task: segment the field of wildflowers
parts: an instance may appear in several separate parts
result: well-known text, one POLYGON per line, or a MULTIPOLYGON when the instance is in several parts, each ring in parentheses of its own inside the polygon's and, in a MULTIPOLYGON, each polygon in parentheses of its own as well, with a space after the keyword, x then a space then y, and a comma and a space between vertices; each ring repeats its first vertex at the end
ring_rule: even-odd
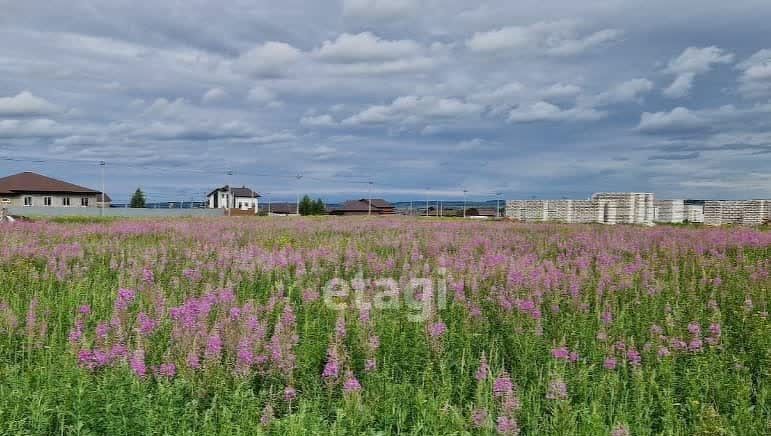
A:
POLYGON ((0 225, 0 434, 404 434, 758 435, 771 433, 771 329, 768 318, 771 289, 771 232, 748 229, 653 228, 549 225, 405 219, 251 219, 223 220, 119 220, 91 223, 30 222, 0 225))

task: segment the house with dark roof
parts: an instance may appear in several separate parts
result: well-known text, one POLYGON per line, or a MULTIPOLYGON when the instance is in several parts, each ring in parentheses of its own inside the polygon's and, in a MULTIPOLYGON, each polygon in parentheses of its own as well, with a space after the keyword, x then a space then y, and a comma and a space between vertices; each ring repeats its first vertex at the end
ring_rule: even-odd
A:
POLYGON ((207 195, 207 208, 236 209, 253 209, 258 206, 258 199, 260 196, 257 192, 244 186, 240 187, 231 187, 227 185, 215 189, 207 195))
POLYGON ((268 215, 275 216, 292 216, 297 215, 297 203, 291 202, 270 202, 266 203, 264 201, 259 207, 259 211, 268 215))
POLYGON ((0 203, 10 207, 109 207, 110 199, 107 195, 92 189, 31 172, 20 173, 0 178, 0 203), (101 202, 104 194, 104 203, 101 202))
POLYGON ((371 202, 367 199, 360 199, 358 200, 352 200, 344 202, 341 207, 334 209, 329 213, 333 215, 391 215, 395 214, 395 209, 392 204, 382 199, 372 199, 371 202))

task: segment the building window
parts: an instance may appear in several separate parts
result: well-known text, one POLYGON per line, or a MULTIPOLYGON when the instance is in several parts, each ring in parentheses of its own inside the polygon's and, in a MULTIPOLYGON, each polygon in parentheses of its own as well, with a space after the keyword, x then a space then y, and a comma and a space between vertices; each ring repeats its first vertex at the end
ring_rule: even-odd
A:
POLYGON ((81 206, 86 207, 89 205, 88 198, 89 197, 82 197, 81 200, 81 206))
POLYGON ((62 205, 65 206, 70 206, 70 198, 68 197, 63 197, 62 200, 62 205))
POLYGON ((30 196, 25 196, 24 199, 24 206, 32 206, 32 197, 30 196))
POLYGON ((45 197, 44 198, 44 205, 47 206, 51 206, 52 204, 52 198, 49 196, 45 197))

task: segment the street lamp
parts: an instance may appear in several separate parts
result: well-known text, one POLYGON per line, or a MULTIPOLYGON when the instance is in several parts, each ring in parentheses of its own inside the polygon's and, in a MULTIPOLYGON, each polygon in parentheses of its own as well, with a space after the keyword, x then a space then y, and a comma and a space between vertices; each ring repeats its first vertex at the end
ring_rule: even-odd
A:
POLYGON ((463 191, 463 218, 466 218, 466 207, 467 203, 466 199, 466 195, 468 191, 465 188, 463 191))
POLYGON ((502 194, 502 192, 496 192, 495 194, 497 198, 496 199, 496 217, 500 217, 500 198, 502 194))

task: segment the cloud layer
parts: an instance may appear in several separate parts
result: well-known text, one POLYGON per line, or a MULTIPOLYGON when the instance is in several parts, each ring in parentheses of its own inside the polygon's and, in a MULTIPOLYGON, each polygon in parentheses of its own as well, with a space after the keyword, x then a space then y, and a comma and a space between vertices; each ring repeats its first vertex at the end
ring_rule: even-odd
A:
POLYGON ((628 2, 545 0, 467 2, 458 0, 339 0, 309 3, 301 0, 208 3, 137 0, 96 6, 86 0, 51 0, 42 8, 33 1, 9 6, 0 18, 0 155, 3 173, 30 169, 96 187, 99 159, 109 162, 108 191, 119 200, 143 184, 153 200, 196 199, 216 185, 227 183, 249 184, 277 199, 291 199, 299 191, 334 200, 360 196, 372 180, 377 195, 389 198, 461 197, 464 189, 477 198, 492 198, 497 191, 511 197, 583 197, 598 190, 645 190, 672 197, 771 197, 770 186, 755 182, 771 178, 771 45, 762 29, 771 17, 771 4, 762 0, 728 3, 711 0, 662 1, 628 2))

